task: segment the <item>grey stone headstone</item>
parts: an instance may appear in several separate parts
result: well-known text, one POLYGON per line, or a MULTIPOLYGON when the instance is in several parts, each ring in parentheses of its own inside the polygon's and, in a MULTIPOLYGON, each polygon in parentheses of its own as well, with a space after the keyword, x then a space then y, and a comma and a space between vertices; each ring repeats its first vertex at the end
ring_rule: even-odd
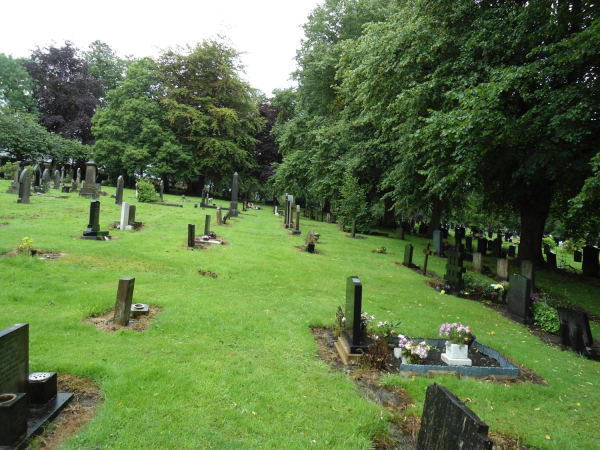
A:
POLYGON ((600 269, 599 264, 599 249, 596 247, 590 245, 586 245, 582 250, 583 255, 582 270, 584 275, 595 277, 598 277, 600 269))
POLYGON ((396 231, 396 238, 402 240, 406 239, 405 238, 405 229, 402 227, 398 227, 396 231))
POLYGON ((60 189, 60 172, 57 170, 55 170, 54 175, 54 185, 53 189, 60 189))
POLYGON ((76 180, 78 185, 81 184, 81 168, 78 168, 77 171, 77 178, 76 180))
MULTIPOLYGON (((346 305, 345 309, 346 325, 346 331, 350 339, 349 341, 352 346, 360 347, 363 343, 364 336, 361 327, 362 301, 362 285, 360 279, 354 275, 347 278, 346 289, 346 305)), ((351 353, 355 353, 355 351, 351 351, 351 353)))
POLYGON ((217 225, 222 225, 222 212, 221 207, 217 207, 216 215, 216 219, 217 225))
POLYGON ((296 208, 296 220, 294 232, 292 233, 296 235, 301 234, 301 232, 299 228, 300 218, 300 205, 297 205, 296 208))
POLYGON ((592 347, 594 343, 588 317, 586 313, 568 308, 557 307, 560 323, 561 344, 572 347, 573 351, 582 354, 586 352, 586 347, 592 347))
POLYGON ((521 275, 527 278, 531 281, 531 291, 534 292, 535 288, 535 269, 532 262, 528 260, 523 260, 521 263, 521 275))
POLYGON ((529 324, 531 321, 531 281, 522 275, 514 274, 510 276, 510 286, 508 298, 508 314, 516 321, 523 324, 529 324))
POLYGON ((122 176, 119 176, 117 180, 116 195, 115 204, 118 205, 122 205, 123 201, 124 180, 122 176))
POLYGON ((49 169, 45 169, 42 176, 42 181, 45 187, 48 189, 51 181, 52 179, 49 169))
POLYGON ((509 277, 509 263, 508 259, 504 259, 500 258, 497 261, 497 275, 500 280, 507 281, 509 277))
POLYGON ((60 178, 60 182, 64 182, 65 168, 64 166, 61 167, 60 178))
POLYGON ((123 202, 122 205, 121 215, 120 222, 120 228, 121 230, 125 230, 129 223, 129 210, 130 206, 128 202, 123 202))
POLYGON ((480 272, 482 271, 483 263, 482 254, 478 252, 474 252, 473 255, 473 268, 476 272, 480 272))
POLYGON ((135 277, 126 277, 119 280, 119 281, 114 318, 114 323, 121 326, 127 326, 129 322, 129 318, 131 313, 131 307, 134 290, 135 281, 135 277))
POLYGON ((20 187, 19 185, 18 203, 27 204, 31 203, 30 202, 31 178, 31 172, 26 168, 21 172, 19 179, 20 187))
POLYGON ((413 248, 412 244, 408 244, 405 246, 404 255, 404 259, 403 264, 408 267, 412 267, 413 265, 412 258, 413 260, 413 252, 414 248, 413 248))
POLYGON ((128 225, 130 225, 134 224, 135 221, 136 223, 136 205, 130 205, 129 208, 129 214, 127 219, 128 225))
POLYGON ((209 235, 210 231, 210 227, 211 215, 206 215, 205 218, 205 224, 204 231, 204 235, 209 235))
POLYGON ((233 176, 232 189, 230 209, 230 217, 238 217, 238 174, 236 171, 233 176))
POLYGON ((435 383, 428 386, 416 448, 420 450, 492 450, 493 442, 488 436, 489 427, 474 413, 468 408, 453 394, 446 388, 435 383))
POLYGON ((188 224, 188 247, 192 248, 195 247, 195 225, 193 224, 188 224))
POLYGON ((29 362, 29 324, 25 323, 19 323, 0 331, 0 393, 28 393, 29 362))
POLYGON ((96 178, 97 166, 92 157, 86 164, 86 177, 84 181, 79 195, 88 198, 98 198, 99 190, 96 183, 96 178))
POLYGON ((159 186, 159 193, 160 201, 163 202, 164 200, 163 196, 164 190, 164 183, 162 179, 161 180, 159 186))
POLYGON ((436 255, 440 256, 442 252, 443 241, 442 236, 442 232, 439 230, 437 230, 433 232, 433 241, 434 251, 436 255))

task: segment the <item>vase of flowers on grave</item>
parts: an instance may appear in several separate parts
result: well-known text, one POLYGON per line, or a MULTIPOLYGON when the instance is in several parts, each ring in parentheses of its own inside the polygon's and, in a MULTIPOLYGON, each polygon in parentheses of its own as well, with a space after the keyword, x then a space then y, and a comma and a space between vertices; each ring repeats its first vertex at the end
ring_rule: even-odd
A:
POLYGON ((370 324, 369 331, 374 340, 381 340, 384 348, 388 349, 389 339, 396 336, 395 328, 400 325, 400 321, 396 324, 390 321, 380 321, 376 323, 373 320, 370 324))
POLYGON ((468 351, 475 337, 472 333, 471 328, 460 323, 443 323, 440 328, 439 336, 448 338, 446 345, 446 354, 453 359, 468 359, 468 351))
POLYGON ((399 335, 398 347, 394 348, 394 356, 397 358, 401 358, 402 364, 420 364, 427 358, 430 348, 425 341, 420 342, 420 343, 413 340, 409 340, 405 335, 399 335))
POLYGON ((201 238, 201 240, 206 242, 207 241, 211 238, 210 237, 209 235, 203 235, 201 238))

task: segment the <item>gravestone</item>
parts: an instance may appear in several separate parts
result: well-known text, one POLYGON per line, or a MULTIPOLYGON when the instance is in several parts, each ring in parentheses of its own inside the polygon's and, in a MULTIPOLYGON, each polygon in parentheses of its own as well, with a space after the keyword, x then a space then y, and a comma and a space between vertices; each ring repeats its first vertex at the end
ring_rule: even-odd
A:
POLYGON ((343 333, 347 339, 351 353, 358 353, 365 350, 366 340, 366 330, 363 330, 361 325, 362 303, 362 285, 360 279, 354 275, 347 278, 346 287, 346 304, 345 308, 346 328, 343 333))
POLYGON ((472 242, 472 236, 469 236, 465 237, 465 247, 466 251, 470 253, 473 251, 472 242))
POLYGON ((494 244, 493 240, 487 240, 487 251, 492 252, 493 252, 494 248, 494 244))
POLYGON ((556 253, 553 251, 549 251, 546 255, 547 259, 548 269, 552 270, 556 270, 557 268, 557 262, 556 253))
POLYGON ((510 286, 508 298, 508 315, 514 320, 522 324, 529 324, 531 321, 531 281, 524 276, 516 274, 510 275, 510 286))
POLYGON ((508 248, 508 257, 513 258, 517 257, 516 256, 516 248, 514 245, 510 245, 508 248))
POLYGON ((356 219, 352 219, 351 237, 354 238, 356 237, 356 219))
POLYGON ((33 181, 34 187, 38 187, 41 185, 42 179, 42 168, 39 163, 34 166, 33 172, 33 181))
POLYGON ((104 238, 109 236, 109 232, 100 230, 99 220, 100 206, 100 201, 91 201, 90 204, 90 214, 89 223, 86 231, 84 231, 83 236, 84 239, 97 240, 103 240, 104 238))
POLYGON ((413 257, 413 252, 414 248, 413 248, 412 244, 407 244, 405 247, 404 256, 404 260, 403 265, 407 267, 414 267, 414 265, 412 261, 413 257))
POLYGON ((305 242, 306 243, 302 246, 310 253, 314 253, 315 249, 315 245, 317 240, 314 232, 311 228, 308 233, 305 242))
POLYGON ((128 202, 123 202, 122 205, 121 214, 120 225, 120 229, 123 230, 127 229, 127 228, 129 224, 129 212, 130 206, 128 202))
POLYGON ((502 254, 502 242, 501 238, 497 238, 492 241, 492 255, 497 258, 500 258, 502 254))
POLYGON ((455 234, 454 236, 455 242, 454 246, 456 250, 460 252, 462 247, 462 239, 463 237, 460 231, 459 230, 455 230, 455 234))
POLYGON ((42 180, 43 190, 46 192, 48 192, 50 188, 51 176, 50 171, 49 169, 45 169, 42 176, 42 180))
POLYGON ((193 248, 195 247, 195 225, 193 224, 188 224, 188 247, 193 248))
POLYGON ((55 170, 54 175, 54 180, 53 178, 54 184, 54 185, 53 189, 60 189, 60 172, 57 170, 55 170))
POLYGON ((60 178, 60 182, 64 182, 65 171, 65 167, 63 166, 61 167, 60 178))
POLYGON ((300 216, 300 205, 296 205, 296 220, 295 227, 292 233, 294 234, 292 235, 300 235, 301 233, 300 228, 299 230, 300 216))
POLYGON ((473 252, 473 270, 477 272, 481 273, 483 266, 483 262, 482 253, 477 252, 473 252))
POLYGON ((598 277, 600 268, 599 267, 599 249, 591 245, 586 245, 582 250, 583 255, 582 268, 583 274, 587 276, 598 277))
POLYGON ((20 183, 19 184, 20 168, 21 161, 17 161, 16 163, 16 167, 12 182, 9 188, 6 192, 8 194, 17 194, 18 196, 20 183))
POLYGON ((576 250, 573 255, 574 257, 574 262, 582 262, 582 258, 583 252, 580 250, 576 250))
POLYGON ((535 269, 532 262, 528 260, 523 260, 521 263, 521 275, 525 277, 530 280, 531 284, 531 292, 535 292, 535 269))
POLYGON ((217 225, 222 225, 222 212, 221 207, 217 207, 216 216, 216 221, 217 225))
POLYGON ((84 181, 80 192, 80 196, 87 198, 94 199, 98 198, 99 192, 96 181, 97 166, 92 157, 86 164, 86 177, 84 181))
POLYGON ((437 230, 433 232, 433 243, 434 251, 437 256, 441 256, 442 252, 443 245, 442 232, 439 230, 437 230))
POLYGON ((77 171, 77 176, 76 180, 78 185, 81 185, 81 168, 78 168, 77 171))
MULTIPOLYGON (((132 226, 137 223, 136 220, 136 205, 130 205, 129 208, 128 225, 132 225, 132 226)), ((141 223, 139 223, 140 225, 141 227, 141 223)))
POLYGON ((164 183, 162 179, 161 180, 159 186, 159 193, 160 201, 163 202, 164 202, 163 194, 164 192, 164 183))
POLYGON ((120 278, 119 282, 116 303, 115 307, 114 322, 117 325, 124 326, 128 325, 131 312, 132 297, 134 292, 135 278, 133 277, 120 278))
POLYGON ((204 231, 204 235, 209 235, 210 231, 210 227, 211 215, 206 215, 205 218, 205 224, 204 231))
POLYGON ((574 352, 582 354, 586 352, 586 347, 592 347, 594 343, 588 317, 586 313, 568 308, 558 307, 558 311, 560 322, 561 345, 571 346, 574 352))
POLYGON ((406 239, 405 238, 405 228, 401 227, 398 227, 396 231, 396 238, 402 240, 406 239))
POLYGON ((479 238, 477 241, 477 252, 482 254, 483 256, 486 255, 487 251, 487 245, 488 247, 487 239, 483 238, 479 238))
POLYGON ((236 171, 233 176, 232 189, 231 198, 230 213, 230 217, 238 217, 238 174, 236 171))
POLYGON ((417 450, 492 450, 493 442, 488 436, 489 427, 461 401, 445 387, 435 383, 428 386, 424 405, 422 418, 416 446, 417 450))
POLYGON ((500 258, 498 259, 497 260, 497 269, 496 273, 498 278, 503 281, 507 281, 509 277, 509 260, 500 258))
POLYGON ((463 266, 463 262, 461 253, 456 251, 447 251, 447 257, 446 272, 444 276, 444 280, 450 285, 452 290, 459 291, 463 288, 463 282, 462 277, 466 270, 463 266))
POLYGON ((427 271, 428 259, 431 254, 433 254, 433 253, 430 249, 430 245, 432 244, 428 241, 424 250, 423 251, 423 252, 425 256, 424 258, 423 275, 427 275, 427 271))
POLYGON ((18 203, 27 204, 31 203, 30 202, 31 178, 31 172, 26 168, 21 172, 19 179, 19 186, 18 203))
POLYGON ((118 205, 122 205, 123 201, 124 180, 122 176, 119 176, 117 180, 116 195, 115 204, 118 205))
POLYGON ((548 254, 549 253, 551 249, 549 244, 544 244, 543 248, 544 254, 548 254))

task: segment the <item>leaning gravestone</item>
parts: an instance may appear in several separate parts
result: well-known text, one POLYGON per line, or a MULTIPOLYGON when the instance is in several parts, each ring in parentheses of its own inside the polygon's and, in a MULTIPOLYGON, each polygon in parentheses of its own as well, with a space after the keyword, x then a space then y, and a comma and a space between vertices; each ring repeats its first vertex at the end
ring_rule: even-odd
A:
POLYGON ((434 251, 437 256, 440 256, 442 252, 443 241, 442 236, 442 232, 439 230, 437 230, 433 232, 433 241, 434 251))
POLYGON ((508 259, 504 259, 500 258, 497 261, 497 275, 499 279, 503 281, 507 281, 509 277, 509 263, 508 259))
POLYGON ((516 274, 510 275, 510 286, 508 298, 508 315, 514 320, 522 324, 529 324, 531 321, 531 281, 524 276, 516 274))
POLYGON ((83 234, 83 239, 96 240, 100 240, 109 239, 109 231, 100 231, 99 219, 100 205, 100 201, 91 201, 90 204, 90 217, 88 226, 87 230, 83 234))
POLYGON ((591 245, 588 245, 583 248, 583 255, 582 270, 584 275, 595 277, 599 277, 599 249, 591 245))
POLYGON ((21 173, 19 179, 20 187, 19 185, 18 203, 27 204, 31 203, 30 202, 31 176, 31 174, 26 167, 21 173))
POLYGON ((8 194, 18 194, 19 192, 19 185, 20 166, 21 162, 17 160, 16 165, 15 172, 13 177, 13 181, 10 186, 8 190, 5 192, 8 194))
POLYGON ((473 270, 477 272, 481 273, 483 267, 483 263, 482 254, 478 252, 474 252, 473 255, 473 270))
POLYGON ((532 262, 528 260, 523 260, 521 263, 521 275, 525 277, 531 281, 531 292, 534 292, 535 288, 535 270, 532 262))
POLYGON ((407 267, 414 267, 414 265, 412 261, 413 257, 413 252, 414 248, 413 248, 412 244, 407 244, 405 247, 404 256, 404 260, 403 265, 407 267))
POLYGON ((416 448, 422 450, 492 450, 493 442, 488 436, 489 427, 460 400, 446 388, 435 383, 428 386, 426 396, 416 448))
POLYGON ((238 174, 236 171, 233 176, 231 196, 230 213, 230 217, 238 217, 238 174))
POLYGON ((116 195, 115 204, 118 205, 122 205, 123 201, 124 180, 122 176, 119 176, 117 180, 116 195))
POLYGON ((592 347, 594 343, 588 317, 586 313, 568 308, 558 307, 558 311, 560 322, 561 345, 571 346, 574 352, 582 354, 586 352, 586 347, 592 347))
POLYGON ((114 318, 114 323, 121 326, 127 326, 129 322, 129 318, 131 313, 131 307, 135 281, 135 277, 127 277, 119 279, 119 281, 114 318))

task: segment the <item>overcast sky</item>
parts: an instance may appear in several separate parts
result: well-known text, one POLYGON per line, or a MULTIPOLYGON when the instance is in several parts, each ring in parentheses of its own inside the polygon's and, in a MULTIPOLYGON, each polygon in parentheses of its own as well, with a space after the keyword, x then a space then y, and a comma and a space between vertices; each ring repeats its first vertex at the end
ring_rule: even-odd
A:
POLYGON ((170 0, 158 2, 154 0, 101 0, 94 2, 83 0, 11 0, 2 2, 1 10, 3 19, 0 28, 0 52, 15 57, 28 57, 37 46, 44 47, 51 45, 62 46, 67 39, 85 51, 90 43, 97 40, 107 43, 120 56, 132 55, 136 57, 157 56, 160 49, 188 44, 192 46, 203 40, 222 35, 226 36, 237 51, 244 52, 243 59, 246 69, 242 77, 252 85, 270 96, 273 89, 291 86, 290 74, 295 68, 294 56, 303 36, 302 26, 313 9, 324 0, 237 0, 195 1, 170 0))

